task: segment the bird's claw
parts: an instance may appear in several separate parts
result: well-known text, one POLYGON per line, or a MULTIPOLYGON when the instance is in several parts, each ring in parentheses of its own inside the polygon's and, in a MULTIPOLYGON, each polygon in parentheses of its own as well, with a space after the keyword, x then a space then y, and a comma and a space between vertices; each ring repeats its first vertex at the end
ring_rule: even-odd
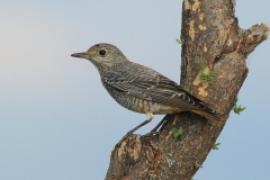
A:
POLYGON ((160 132, 158 131, 151 131, 147 133, 143 136, 155 136, 160 134, 160 132))

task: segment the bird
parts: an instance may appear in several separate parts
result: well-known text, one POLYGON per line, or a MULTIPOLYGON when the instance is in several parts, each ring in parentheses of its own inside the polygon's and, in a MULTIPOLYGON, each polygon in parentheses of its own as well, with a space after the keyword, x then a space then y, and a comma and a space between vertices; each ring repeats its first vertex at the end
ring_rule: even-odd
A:
POLYGON ((219 116, 217 112, 208 107, 208 105, 188 92, 183 89, 175 82, 153 69, 137 63, 130 61, 119 48, 114 45, 106 43, 99 43, 90 47, 87 51, 78 53, 71 54, 71 57, 82 58, 92 62, 97 69, 100 75, 102 84, 115 101, 127 109, 137 112, 146 114, 147 118, 141 123, 129 131, 128 131, 127 135, 131 134, 143 126, 152 121, 154 115, 159 114, 177 114, 183 112, 192 112, 208 119, 215 119, 219 116))

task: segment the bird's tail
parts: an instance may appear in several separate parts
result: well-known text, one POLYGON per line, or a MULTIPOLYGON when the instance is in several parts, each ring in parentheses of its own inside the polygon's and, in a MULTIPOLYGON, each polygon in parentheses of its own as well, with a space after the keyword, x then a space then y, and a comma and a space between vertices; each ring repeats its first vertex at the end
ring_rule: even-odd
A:
POLYGON ((205 108, 204 110, 202 109, 196 110, 192 110, 193 113, 194 111, 194 113, 204 117, 207 119, 210 124, 219 124, 223 122, 222 120, 226 118, 225 116, 209 108, 205 108))

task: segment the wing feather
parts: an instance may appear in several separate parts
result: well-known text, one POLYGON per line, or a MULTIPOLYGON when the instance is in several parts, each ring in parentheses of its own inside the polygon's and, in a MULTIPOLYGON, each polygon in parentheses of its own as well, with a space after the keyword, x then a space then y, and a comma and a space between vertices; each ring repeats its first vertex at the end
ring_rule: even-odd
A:
POLYGON ((176 83, 162 75, 154 71, 152 73, 150 77, 144 72, 140 72, 143 74, 137 75, 131 71, 121 71, 117 70, 119 71, 106 72, 106 76, 102 78, 103 83, 106 88, 114 89, 126 93, 127 96, 131 96, 145 100, 151 101, 157 103, 174 107, 186 109, 201 109, 208 110, 207 106, 201 101, 179 87, 176 83))

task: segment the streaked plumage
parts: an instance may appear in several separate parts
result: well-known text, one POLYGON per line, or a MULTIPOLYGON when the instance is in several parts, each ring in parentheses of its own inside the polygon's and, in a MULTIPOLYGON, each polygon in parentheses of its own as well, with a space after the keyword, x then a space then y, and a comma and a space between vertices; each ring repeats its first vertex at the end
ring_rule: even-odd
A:
POLYGON ((203 102, 179 87, 179 85, 156 71, 152 69, 136 63, 129 61, 117 47, 109 44, 98 44, 91 47, 87 52, 74 54, 72 56, 88 59, 96 66, 100 74, 102 82, 104 86, 112 97, 121 105, 131 110, 142 113, 151 114, 167 114, 178 113, 184 111, 191 111, 206 117, 213 117, 217 114, 206 106, 203 102))
POLYGON ((184 111, 197 110, 201 110, 212 112, 203 102, 197 99, 182 89, 174 82, 170 80, 164 76, 153 70, 144 66, 129 61, 123 64, 117 64, 116 66, 112 66, 110 70, 106 70, 106 72, 101 78, 104 86, 108 91, 113 98, 120 104, 129 109, 134 111, 144 113, 151 112, 154 114, 169 114, 184 111))

